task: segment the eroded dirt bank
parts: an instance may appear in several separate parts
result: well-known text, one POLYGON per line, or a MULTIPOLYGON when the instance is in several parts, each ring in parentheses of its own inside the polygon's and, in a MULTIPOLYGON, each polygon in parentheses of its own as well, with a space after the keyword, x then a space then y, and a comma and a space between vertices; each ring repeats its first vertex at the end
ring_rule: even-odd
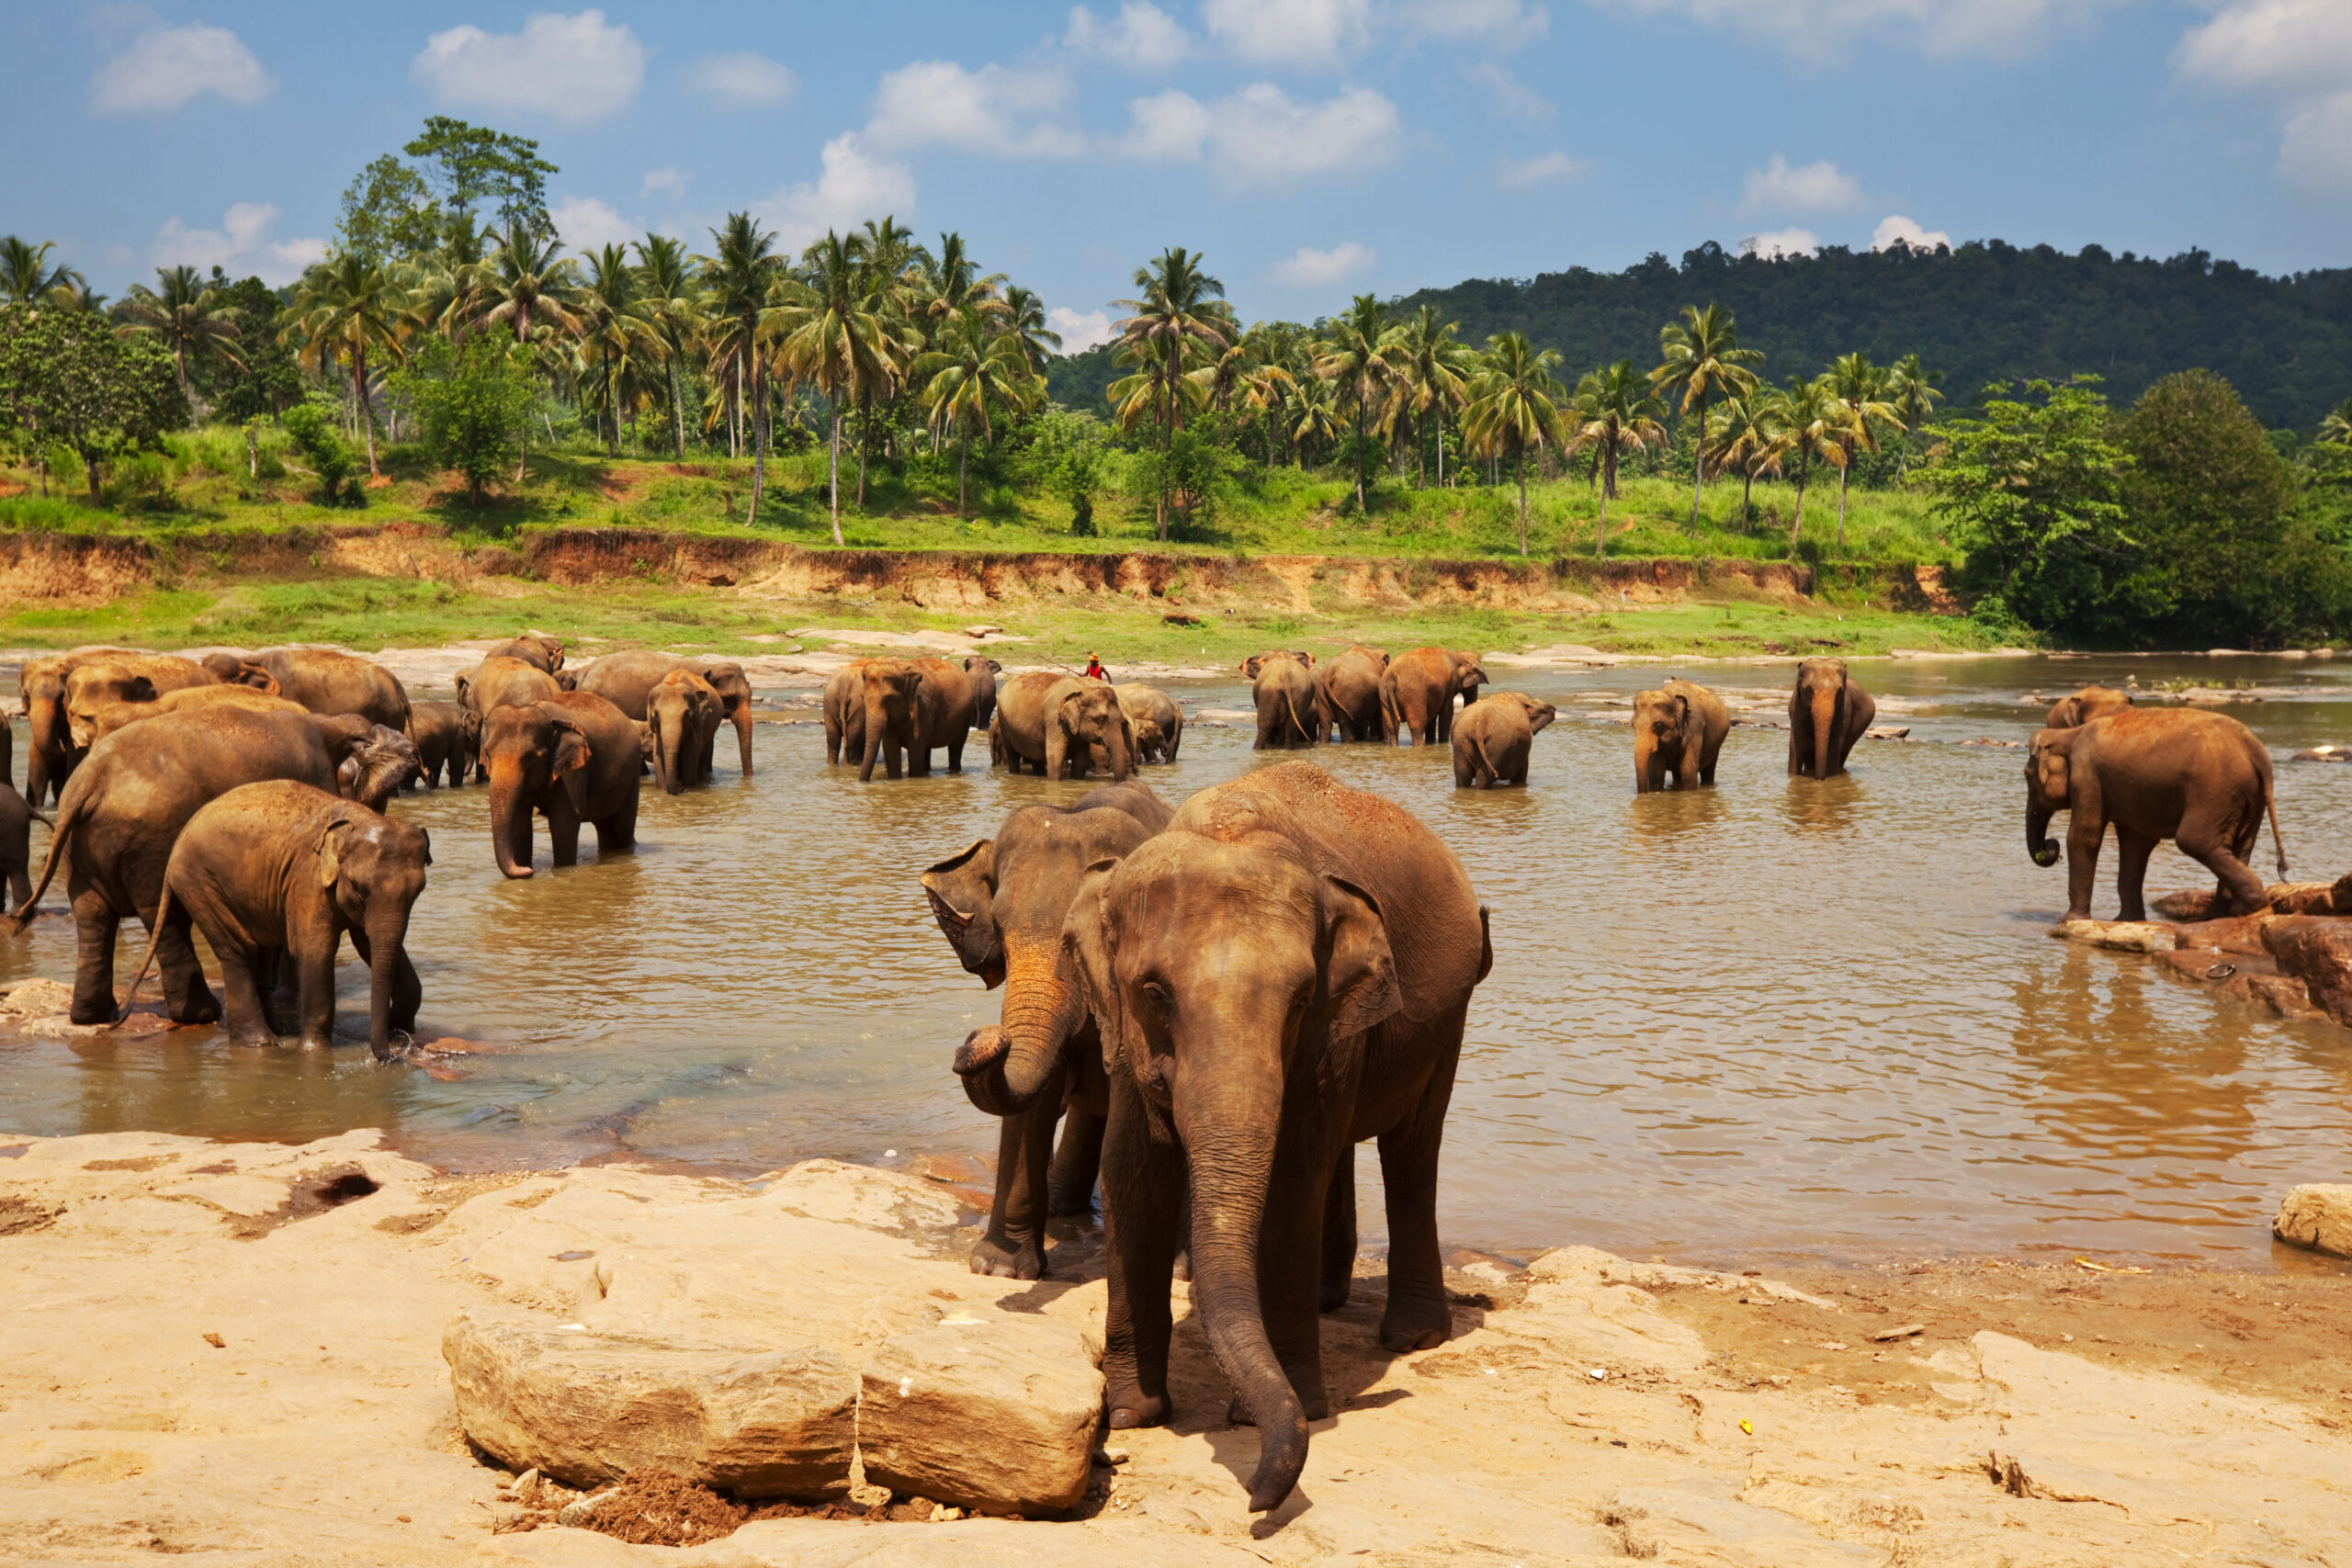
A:
POLYGON ((1226 1387, 1189 1318, 1177 1331, 1173 1427, 1123 1435, 1072 1519, 888 1524, 775 1520, 683 1552, 560 1528, 502 1534, 501 1473, 471 1454, 458 1427, 440 1335, 462 1309, 523 1311, 559 1329, 628 1301, 684 1299, 758 1317, 756 1258, 687 1269, 565 1226, 617 1209, 644 1238, 709 1223, 712 1205, 767 1202, 876 1260, 838 1286, 845 1322, 951 1319, 978 1302, 1099 1328, 1103 1293, 1093 1231, 1073 1231, 1057 1254, 1061 1277, 1035 1286, 973 1278, 960 1263, 969 1212, 937 1181, 820 1162, 752 1186, 616 1168, 458 1181, 401 1158, 365 1132, 297 1148, 124 1134, 0 1144, 0 1561, 119 1562, 166 1553, 213 1563, 980 1564, 1124 1559, 1216 1563, 1657 1562, 1810 1565, 2343 1562, 2352 1551, 2352 1395, 2339 1277, 2139 1274, 1973 1262, 1877 1272, 1809 1271, 1795 1284, 1640 1264, 1571 1247, 1529 1263, 1461 1258, 1453 1341, 1403 1359, 1376 1350, 1380 1265, 1324 1332, 1337 1416, 1320 1425, 1298 1496, 1253 1529, 1238 1479, 1255 1463, 1255 1433, 1225 1423, 1226 1387))

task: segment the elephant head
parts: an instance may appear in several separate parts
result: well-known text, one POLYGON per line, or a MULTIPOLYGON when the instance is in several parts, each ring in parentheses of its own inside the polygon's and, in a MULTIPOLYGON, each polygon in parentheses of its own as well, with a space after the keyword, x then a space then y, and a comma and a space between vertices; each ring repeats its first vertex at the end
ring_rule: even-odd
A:
POLYGON ((1114 782, 1124 782, 1135 769, 1136 744, 1132 723, 1127 719, 1113 687, 1099 682, 1085 682, 1065 690, 1051 719, 1068 739, 1068 756, 1089 757, 1097 747, 1114 782))
POLYGON ((503 876, 528 879, 533 868, 514 854, 515 846, 529 842, 531 813, 559 787, 567 794, 575 812, 585 814, 587 782, 585 770, 592 754, 586 734, 574 718, 555 703, 498 706, 483 718, 481 759, 489 773, 491 818, 494 858, 503 876))
POLYGON ((987 729, 994 715, 997 698, 997 681, 1003 668, 997 660, 975 654, 967 656, 962 666, 971 679, 974 694, 973 728, 987 729))
POLYGON ((1480 688, 1491 680, 1484 670, 1478 655, 1468 650, 1447 650, 1453 668, 1453 694, 1460 695, 1465 706, 1477 702, 1480 688))
POLYGON ((1106 1071, 1131 1085, 1184 1147, 1191 1179, 1193 1299, 1217 1359, 1261 1432, 1261 1454, 1250 1485, 1252 1510, 1272 1508, 1292 1491, 1306 1460, 1308 1436, 1302 1408, 1267 1338, 1257 1283, 1259 1239, 1291 1071, 1321 1059, 1329 1042, 1363 1033, 1402 1007, 1385 914, 1374 895, 1343 878, 1316 873, 1274 834, 1249 834, 1235 841, 1174 829, 1145 841, 1121 862, 1091 869, 1062 928, 1102 1039, 1106 1071))
POLYGON ((677 795, 699 771, 702 746, 720 724, 724 708, 720 698, 707 682, 688 669, 674 669, 648 694, 646 722, 653 742, 653 763, 657 782, 665 794, 677 795))
POLYGON ((245 685, 271 695, 282 694, 281 685, 277 676, 266 668, 233 654, 216 652, 198 660, 201 666, 221 684, 245 685))
POLYGON ((1827 778, 1835 750, 1832 741, 1846 710, 1847 665, 1842 659, 1822 658, 1804 660, 1798 666, 1793 703, 1808 716, 1811 725, 1813 777, 1827 778))
POLYGON ((391 797, 422 773, 421 758, 412 739, 401 731, 369 722, 358 716, 339 716, 327 721, 324 728, 331 755, 336 756, 338 794, 379 812, 391 797))
POLYGON ((1272 652, 1250 656, 1243 660, 1240 667, 1245 676, 1254 682, 1261 669, 1275 660, 1288 659, 1311 671, 1316 660, 1311 653, 1301 650, 1279 650, 1272 652))
POLYGON ((1521 694, 1512 694, 1526 712, 1532 734, 1539 734, 1557 718, 1556 709, 1554 705, 1538 701, 1521 694))
POLYGON ((2076 728, 2110 714, 2120 712, 2135 705, 2130 693, 2091 684, 2053 704, 2044 726, 2051 729, 2076 728))
POLYGON ((2058 812, 2071 808, 2071 753, 2081 728, 2050 728, 2040 730, 2032 739, 2025 769, 2027 786, 2027 846, 2035 864, 2046 867, 2055 863, 2060 855, 2059 846, 2047 835, 2050 819, 2058 812))
MULTIPOLYGON (((692 665, 688 667, 705 681, 721 704, 722 721, 732 725, 737 732, 741 772, 747 776, 752 773, 752 689, 746 673, 739 661, 724 660, 692 665)), ((706 735, 703 744, 708 745, 709 736, 706 735)))
POLYGON ((1165 739, 1158 724, 1149 717, 1133 721, 1136 759, 1139 761, 1161 754, 1165 749, 1165 739))
POLYGON ((1641 692, 1635 698, 1634 728, 1637 737, 1646 741, 1645 750, 1669 747, 1678 749, 1690 718, 1690 705, 1687 694, 1661 689, 1641 692))
POLYGON ((887 748, 891 756, 887 770, 896 777, 900 747, 910 741, 919 745, 922 738, 918 734, 922 672, 908 660, 871 660, 861 672, 865 750, 859 774, 860 782, 869 782, 875 766, 887 748))
POLYGON ((151 678, 113 663, 96 663, 75 668, 64 679, 63 705, 69 743, 75 752, 85 750, 103 731, 97 723, 101 713, 121 704, 145 704, 153 702, 158 694, 151 678))
POLYGON ((311 845, 319 885, 327 890, 345 925, 365 933, 368 940, 370 973, 370 1046, 378 1061, 390 1058, 390 1018, 398 965, 413 907, 425 886, 425 869, 432 863, 428 836, 422 828, 387 818, 373 809, 352 806, 337 810, 320 830, 311 845))

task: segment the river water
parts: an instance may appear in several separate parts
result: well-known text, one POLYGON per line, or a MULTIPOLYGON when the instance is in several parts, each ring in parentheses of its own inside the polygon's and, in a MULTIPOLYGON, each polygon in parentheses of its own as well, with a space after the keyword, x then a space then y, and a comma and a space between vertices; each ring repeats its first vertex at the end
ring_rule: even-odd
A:
MULTIPOLYGON (((2048 700, 2090 680, 2252 684, 2222 708, 2254 726, 2278 759, 2279 810, 2297 876, 2334 877, 2352 860, 2352 768, 2286 762, 2296 748, 2352 739, 2352 667, 2275 659, 1861 661, 1853 668, 1910 741, 1863 744, 1849 776, 1819 783, 1784 777, 1785 735, 1735 728, 1713 790, 1635 797, 1624 705, 1661 668, 1494 670, 1500 683, 1557 703, 1563 721, 1538 739, 1525 791, 1455 791, 1444 749, 1320 748, 1312 760, 1418 812, 1461 857, 1492 917, 1496 968, 1475 999, 1443 1162, 1446 1242, 1513 1253, 1567 1242, 1696 1261, 2015 1252, 2312 1267, 2269 1242, 2266 1222, 2287 1184, 2352 1179, 2352 1031, 2278 1018, 2159 973, 2152 960, 2049 941, 2065 873, 2032 866, 2023 846, 2021 752, 1956 742, 2028 737, 2048 700)), ((437 858, 410 943, 427 989, 420 1039, 455 1034, 496 1049, 419 1066, 374 1066, 364 1049, 366 973, 345 953, 340 1048, 330 1054, 231 1049, 214 1031, 75 1040, 0 1038, 0 1128, 46 1135, 129 1128, 285 1141, 382 1126, 417 1157, 460 1169, 550 1166, 587 1157, 652 1157, 745 1175, 816 1155, 889 1164, 993 1155, 995 1124, 969 1107, 946 1066, 954 1046, 998 1004, 955 964, 915 879, 1028 802, 1071 800, 1087 786, 986 771, 866 785, 824 762, 817 724, 759 725, 756 777, 737 778, 724 735, 716 785, 672 799, 647 789, 638 853, 561 872, 510 884, 494 873, 483 789, 413 794, 392 808, 431 831, 437 858)), ((1188 728, 1181 762, 1143 775, 1172 801, 1265 762, 1240 720, 1188 728)), ((71 927, 56 915, 0 947, 0 980, 72 975, 71 927)), ((1708 665, 1690 671, 1758 720, 1779 717, 1787 666, 1708 665)), ((1190 709, 1246 706, 1238 681, 1167 683, 1190 709)), ((2167 846, 2150 869, 2150 894, 2211 882, 2167 846)), ((1376 1167, 1366 1159, 1366 1238, 1380 1240, 1376 1167)), ((2114 913, 2111 841, 2094 912, 2114 913)), ((125 930, 124 977, 142 945, 125 930)))

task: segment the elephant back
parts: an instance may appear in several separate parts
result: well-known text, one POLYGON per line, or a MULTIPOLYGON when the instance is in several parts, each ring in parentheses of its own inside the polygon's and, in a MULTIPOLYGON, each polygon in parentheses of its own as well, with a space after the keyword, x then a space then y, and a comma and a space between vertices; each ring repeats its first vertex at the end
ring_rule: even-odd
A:
POLYGON ((641 720, 647 717, 646 702, 651 689, 686 661, 675 656, 649 650, 628 650, 599 657, 581 671, 573 689, 605 698, 630 718, 641 720))

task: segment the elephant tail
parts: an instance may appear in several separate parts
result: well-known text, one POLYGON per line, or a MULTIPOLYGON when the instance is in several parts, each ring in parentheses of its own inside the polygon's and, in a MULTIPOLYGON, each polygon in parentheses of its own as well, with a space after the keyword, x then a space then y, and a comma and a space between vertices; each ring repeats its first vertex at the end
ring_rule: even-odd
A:
POLYGON ((143 982, 154 958, 160 938, 170 911, 172 900, 172 889, 167 876, 163 884, 154 922, 145 953, 126 991, 122 1004, 114 1021, 119 1025, 128 1018, 131 1010, 140 985, 143 982))
POLYGON ((1285 688, 1284 694, 1285 708, 1292 723, 1298 732, 1304 743, 1311 745, 1318 739, 1314 730, 1299 716, 1295 701, 1290 692, 1285 688))
POLYGON ((60 804, 52 828, 51 842, 41 873, 31 893, 18 908, 0 919, 10 934, 21 934, 28 925, 40 898, 45 893, 63 858, 66 843, 80 815, 83 797, 77 795, 73 801, 60 804))
POLYGON ((2289 872, 2289 862, 2284 851, 2276 811, 2275 792, 2269 779, 2265 777, 2265 801, 2273 836, 2277 870, 2283 879, 2289 872))

